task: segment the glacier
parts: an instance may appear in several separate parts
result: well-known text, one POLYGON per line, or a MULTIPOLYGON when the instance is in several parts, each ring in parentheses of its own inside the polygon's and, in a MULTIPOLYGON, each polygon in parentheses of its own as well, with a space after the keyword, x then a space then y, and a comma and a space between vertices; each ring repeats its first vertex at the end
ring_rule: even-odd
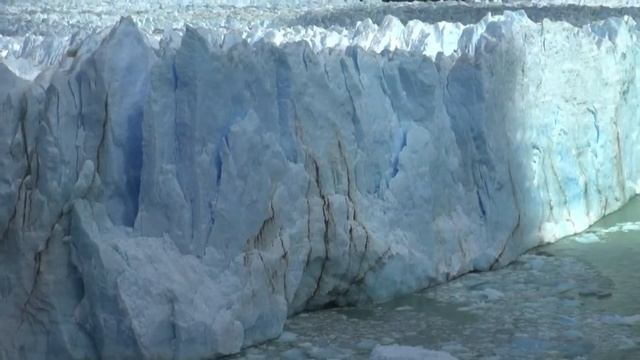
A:
POLYGON ((127 16, 112 27, 80 30, 73 35, 49 37, 25 34, 3 35, 0 71, 0 168, 0 358, 199 358, 225 355, 278 336, 287 317, 306 310, 381 301, 456 278, 468 272, 490 270, 508 263, 528 249, 581 231, 605 215, 617 210, 640 191, 639 131, 638 26, 632 17, 610 18, 577 26, 561 21, 533 21, 521 10, 488 16, 475 23, 430 23, 387 16, 380 22, 365 20, 344 26, 272 23, 257 25, 168 28, 157 34, 127 16))

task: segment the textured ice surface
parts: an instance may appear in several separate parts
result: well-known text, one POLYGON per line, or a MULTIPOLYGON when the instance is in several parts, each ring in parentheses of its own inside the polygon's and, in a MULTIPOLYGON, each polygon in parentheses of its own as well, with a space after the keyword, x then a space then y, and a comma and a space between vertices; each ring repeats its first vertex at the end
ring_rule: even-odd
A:
POLYGON ((109 28, 123 16, 131 16, 142 31, 148 34, 150 43, 157 48, 159 40, 171 30, 182 34, 185 25, 206 29, 209 37, 221 41, 227 31, 234 30, 229 39, 245 38, 260 39, 268 29, 283 28, 280 33, 301 37, 310 33, 315 34, 314 44, 318 45, 319 37, 324 36, 321 27, 343 34, 345 30, 339 27, 355 28, 358 22, 383 24, 386 16, 392 15, 404 23, 415 19, 432 24, 431 38, 414 39, 420 42, 426 40, 434 51, 433 43, 446 39, 450 51, 458 39, 448 33, 459 31, 461 24, 475 24, 483 19, 487 13, 500 14, 506 11, 524 10, 530 19, 540 23, 543 19, 560 20, 580 26, 612 17, 630 16, 636 19, 640 18, 640 9, 635 2, 596 1, 591 4, 608 6, 544 6, 526 1, 461 3, 456 1, 417 3, 382 3, 378 1, 333 0, 303 1, 256 1, 252 6, 246 6, 252 1, 211 1, 199 0, 150 2, 126 0, 80 0, 76 1, 50 0, 44 4, 40 1, 4 1, 0 6, 0 57, 22 76, 32 79, 45 67, 57 63, 67 50, 77 48, 89 33, 109 28))
MULTIPOLYGON (((195 358, 228 354, 279 335, 287 316, 308 309, 383 300, 449 280, 473 270, 488 270, 509 262, 529 248, 579 231, 621 206, 639 190, 638 68, 637 25, 630 16, 576 27, 564 22, 532 22, 521 12, 508 12, 471 24, 430 24, 387 17, 381 22, 364 21, 344 27, 288 26, 282 18, 269 24, 213 25, 176 31, 170 26, 157 33, 127 17, 104 30, 101 24, 70 34, 38 35, 20 30, 24 22, 1 19, 18 30, 4 33, 0 71, 1 126, 0 131, 0 357, 71 358, 195 358)), ((484 295, 499 300, 500 293, 488 290, 484 295)), ((54 32, 63 21, 52 21, 54 32)))
POLYGON ((13 1, 5 0, 0 2, 0 57, 13 56, 36 58, 40 64, 46 60, 50 63, 57 62, 69 43, 84 39, 89 32, 110 27, 122 16, 132 16, 140 28, 155 41, 169 28, 181 32, 185 24, 215 30, 232 28, 239 32, 260 33, 265 26, 309 26, 314 25, 328 28, 333 26, 354 27, 357 21, 372 19, 375 24, 381 24, 386 15, 393 15, 402 21, 419 20, 434 24, 440 22, 476 24, 488 13, 499 14, 506 10, 525 10, 529 18, 537 22, 547 19, 567 21, 575 25, 582 25, 616 16, 628 15, 637 19, 640 14, 638 3, 632 1, 596 0, 591 5, 604 5, 608 7, 564 6, 545 6, 527 1, 461 3, 456 1, 417 3, 382 3, 378 1, 335 0, 281 1, 257 1, 251 6, 243 6, 253 1, 166 0, 150 2, 133 0, 83 0, 13 1))

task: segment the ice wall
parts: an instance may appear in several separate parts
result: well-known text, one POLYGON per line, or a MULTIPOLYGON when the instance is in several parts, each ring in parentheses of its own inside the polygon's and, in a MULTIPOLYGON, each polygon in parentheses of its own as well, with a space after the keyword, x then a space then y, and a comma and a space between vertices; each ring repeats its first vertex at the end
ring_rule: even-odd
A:
POLYGON ((278 335, 287 316, 308 309, 383 300, 457 277, 472 270, 487 270, 506 263, 531 247, 581 230, 619 207, 640 190, 637 68, 639 64, 636 23, 629 18, 613 19, 579 28, 560 22, 533 23, 522 13, 506 13, 469 26, 403 23, 389 16, 380 26, 367 22, 348 29, 294 28, 266 29, 255 36, 243 31, 185 29, 183 36, 168 30, 157 46, 127 18, 108 31, 93 33, 65 51, 60 61, 29 82, 0 63, 0 163, 0 358, 197 358, 227 354, 278 335))

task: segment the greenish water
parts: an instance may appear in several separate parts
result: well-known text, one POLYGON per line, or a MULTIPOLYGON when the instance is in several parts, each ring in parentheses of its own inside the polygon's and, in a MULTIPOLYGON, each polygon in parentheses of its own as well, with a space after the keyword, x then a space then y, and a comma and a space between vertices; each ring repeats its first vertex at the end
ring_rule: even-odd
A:
POLYGON ((603 219, 583 233, 531 251, 509 266, 493 272, 469 274, 449 283, 383 304, 354 308, 333 309, 300 315, 289 320, 280 339, 249 349, 235 358, 244 359, 366 359, 377 344, 394 344, 416 346, 445 351, 460 359, 583 359, 610 360, 621 359, 640 360, 640 199, 636 198, 621 210, 603 219))
POLYGON ((593 267, 601 276, 610 288, 612 296, 596 301, 587 301, 586 305, 600 311, 614 310, 619 315, 632 315, 640 313, 640 199, 636 198, 621 210, 604 218, 593 226, 586 233, 547 246, 548 251, 558 256, 570 256, 581 260, 593 267), (582 238, 592 234, 596 235, 599 241, 575 244, 582 238))

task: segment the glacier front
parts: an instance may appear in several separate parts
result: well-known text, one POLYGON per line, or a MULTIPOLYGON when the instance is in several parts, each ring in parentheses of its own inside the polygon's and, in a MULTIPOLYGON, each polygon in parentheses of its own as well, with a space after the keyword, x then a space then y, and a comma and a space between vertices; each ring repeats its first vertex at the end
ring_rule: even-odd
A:
POLYGON ((0 359, 29 358, 198 358, 230 354, 279 335, 288 316, 307 310, 384 300, 458 277, 468 272, 488 270, 510 262, 527 249, 580 231, 620 207, 640 191, 639 77, 638 26, 631 17, 613 18, 578 27, 561 21, 532 22, 524 12, 507 12, 470 24, 403 21, 388 15, 380 24, 367 19, 346 27, 310 25, 165 29, 160 36, 142 30, 132 18, 122 18, 113 28, 46 40, 22 33, 22 45, 6 39, 0 76, 0 359))

